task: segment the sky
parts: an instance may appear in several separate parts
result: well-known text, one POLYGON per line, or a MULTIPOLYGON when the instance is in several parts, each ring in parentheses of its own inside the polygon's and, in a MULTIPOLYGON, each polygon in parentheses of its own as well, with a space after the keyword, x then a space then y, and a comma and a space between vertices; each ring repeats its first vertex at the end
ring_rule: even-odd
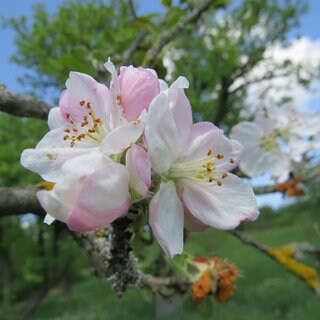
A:
MULTIPOLYGON (((290 32, 289 38, 293 38, 299 34, 302 38, 293 44, 288 50, 282 51, 276 48, 272 51, 277 59, 279 59, 287 56, 302 61, 312 64, 320 61, 320 0, 310 0, 309 12, 302 17, 301 22, 301 27, 290 32)), ((10 56, 15 52, 14 37, 14 32, 7 28, 0 28, 0 84, 5 84, 10 91, 17 93, 23 93, 24 89, 17 80, 18 77, 23 75, 26 70, 22 67, 10 62, 10 56)), ((52 0, 48 1, 42 0, 1 0, 0 15, 6 18, 13 17, 18 17, 22 15, 29 17, 32 15, 32 8, 35 3, 43 3, 49 11, 54 11, 59 4, 64 0, 52 0)), ((313 93, 307 92, 293 86, 293 92, 295 92, 295 97, 297 105, 303 105, 308 109, 320 108, 320 82, 313 84, 313 93)), ((161 0, 141 0, 138 14, 144 14, 150 12, 162 12, 164 9, 161 4, 161 0)), ((259 197, 258 201, 260 205, 269 204, 276 206, 283 203, 282 194, 259 197)), ((255 184, 261 184, 265 183, 265 178, 260 179, 256 179, 255 184)), ((251 97, 254 101, 254 89, 251 97)), ((278 91, 270 94, 282 94, 278 91)), ((262 67, 256 71, 261 73, 262 67)))

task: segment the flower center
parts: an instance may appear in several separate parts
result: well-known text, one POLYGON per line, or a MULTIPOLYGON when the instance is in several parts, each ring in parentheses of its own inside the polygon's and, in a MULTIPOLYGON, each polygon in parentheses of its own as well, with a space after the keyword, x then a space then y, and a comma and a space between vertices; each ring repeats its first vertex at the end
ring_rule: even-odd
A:
POLYGON ((280 145, 278 141, 277 140, 278 135, 276 132, 270 133, 272 134, 262 136, 260 140, 260 148, 265 150, 268 151, 273 151, 279 149, 280 145))
MULTIPOLYGON (((216 166, 216 162, 224 158, 224 155, 220 153, 213 155, 211 149, 209 149, 206 155, 202 157, 193 160, 187 161, 182 161, 178 160, 174 162, 172 166, 162 177, 166 180, 170 180, 192 179, 211 183, 220 186, 222 185, 222 179, 224 179, 229 175, 225 172, 218 171, 216 166)), ((234 159, 230 157, 230 162, 234 164, 234 159)))
POLYGON ((92 108, 90 101, 80 100, 79 105, 82 109, 83 107, 85 111, 81 122, 76 121, 71 117, 70 113, 66 113, 65 116, 70 125, 66 128, 64 130, 66 133, 63 138, 63 140, 70 140, 70 147, 74 147, 78 141, 82 141, 83 139, 88 138, 96 143, 100 143, 104 137, 107 133, 106 128, 102 125, 102 121, 100 118, 96 118, 95 114, 92 108))

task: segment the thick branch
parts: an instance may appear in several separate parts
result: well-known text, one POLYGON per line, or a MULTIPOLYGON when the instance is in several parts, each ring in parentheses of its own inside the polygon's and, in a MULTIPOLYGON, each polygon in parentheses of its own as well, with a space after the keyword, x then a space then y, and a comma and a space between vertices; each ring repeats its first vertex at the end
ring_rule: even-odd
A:
POLYGON ((50 106, 44 102, 30 95, 22 95, 14 94, 7 90, 4 85, 0 84, 0 111, 8 113, 12 115, 23 117, 30 117, 42 119, 47 119, 50 108, 50 106))
POLYGON ((218 5, 215 0, 204 0, 199 6, 195 8, 178 21, 171 29, 164 31, 147 52, 143 62, 143 66, 153 66, 157 58, 163 47, 176 37, 187 25, 198 20, 204 12, 206 12, 209 8, 215 4, 218 5))
POLYGON ((16 187, 8 188, 0 188, 0 217, 11 215, 18 215, 28 213, 34 213, 38 215, 44 215, 44 211, 40 205, 36 197, 36 193, 40 188, 37 186, 29 186, 22 188, 14 188, 16 187))
POLYGON ((221 77, 221 89, 219 93, 218 104, 217 112, 213 121, 215 125, 219 126, 219 125, 228 111, 229 89, 230 84, 229 80, 225 77, 221 77))

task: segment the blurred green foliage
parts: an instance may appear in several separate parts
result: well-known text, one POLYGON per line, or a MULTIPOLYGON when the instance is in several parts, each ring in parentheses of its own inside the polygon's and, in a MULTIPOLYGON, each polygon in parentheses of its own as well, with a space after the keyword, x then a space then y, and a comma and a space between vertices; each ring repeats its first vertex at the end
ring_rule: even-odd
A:
MULTIPOLYGON (((232 299, 223 303, 215 302, 211 296, 202 304, 196 305, 191 299, 191 292, 186 293, 182 300, 182 308, 162 319, 209 319, 221 320, 225 319, 248 320, 296 320, 301 319, 318 320, 320 312, 319 300, 304 283, 286 272, 282 266, 252 248, 240 243, 231 235, 225 232, 211 229, 203 233, 193 233, 187 244, 187 251, 200 256, 210 253, 221 257, 227 257, 229 261, 236 263, 242 274, 237 283, 237 289, 232 299)), ((121 299, 117 298, 107 281, 94 278, 88 275, 86 279, 74 286, 72 295, 68 298, 63 292, 63 287, 52 291, 49 295, 40 305, 30 320, 69 320, 142 319, 153 319, 155 315, 155 299, 151 292, 134 289, 129 290, 121 299)), ((315 246, 320 246, 320 236, 315 224, 318 214, 319 202, 311 205, 308 201, 275 211, 270 208, 263 209, 261 218, 256 222, 246 223, 245 230, 255 240, 270 246, 277 246, 294 242, 311 241, 315 246)), ((320 272, 320 265, 313 262, 320 272)), ((17 304, 12 307, 16 309, 21 305, 17 304)))
POLYGON ((45 134, 48 129, 47 125, 44 121, 35 119, 24 119, 12 116, 4 113, 0 113, 0 146, 1 150, 0 155, 0 187, 9 186, 23 186, 41 181, 39 176, 28 171, 20 165, 20 157, 21 153, 24 149, 34 147, 41 137, 45 134))

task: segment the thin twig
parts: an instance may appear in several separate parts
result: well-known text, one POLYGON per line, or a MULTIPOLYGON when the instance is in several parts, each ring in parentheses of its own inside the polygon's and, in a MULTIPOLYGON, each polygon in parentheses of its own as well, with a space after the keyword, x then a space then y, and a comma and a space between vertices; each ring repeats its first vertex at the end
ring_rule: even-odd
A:
MULTIPOLYGON (((230 230, 229 233, 233 235, 243 243, 252 247, 263 253, 270 258, 275 261, 276 261, 286 267, 286 270, 292 274, 297 278, 301 280, 308 285, 309 288, 318 295, 320 294, 320 284, 318 283, 314 286, 312 285, 306 280, 305 275, 298 272, 293 267, 289 268, 286 264, 281 262, 277 259, 276 255, 272 254, 271 248, 254 241, 249 237, 245 235, 241 232, 236 230, 230 230)), ((297 265, 302 265, 293 258, 292 259, 288 258, 297 265)), ((303 269, 304 268, 312 269, 310 267, 303 265, 303 269)), ((294 250, 296 248, 293 246, 290 247, 294 250)))
POLYGON ((215 0, 204 0, 199 6, 195 8, 184 16, 170 29, 164 31, 147 52, 143 62, 143 66, 152 66, 154 65, 159 54, 165 45, 171 41, 189 24, 199 19, 203 13, 207 11, 210 7, 216 4, 216 6, 221 6, 221 4, 217 4, 215 0))

